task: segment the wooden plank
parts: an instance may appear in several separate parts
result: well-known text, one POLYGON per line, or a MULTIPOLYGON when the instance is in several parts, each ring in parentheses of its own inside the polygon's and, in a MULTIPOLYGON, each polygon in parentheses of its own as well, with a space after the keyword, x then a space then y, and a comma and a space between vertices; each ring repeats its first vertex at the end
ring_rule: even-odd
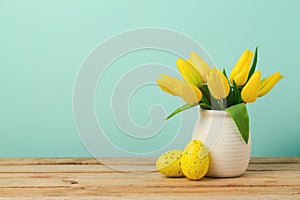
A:
POLYGON ((270 164, 270 163, 274 164, 278 163, 276 164, 291 163, 300 163, 300 156, 296 157, 253 157, 250 159, 250 163, 253 164, 270 164))
POLYGON ((131 157, 129 158, 0 158, 0 165, 84 165, 97 164, 101 165, 106 163, 113 164, 121 164, 126 165, 130 164, 139 165, 147 165, 155 163, 155 162, 157 158, 147 158, 131 157))
POLYGON ((300 163, 288 163, 290 164, 284 163, 274 163, 276 164, 270 163, 271 164, 263 163, 264 164, 258 163, 253 163, 249 165, 247 170, 250 171, 300 171, 300 163))
POLYGON ((68 186, 77 187, 86 186, 93 187, 91 186, 102 187, 123 187, 129 185, 133 187, 179 187, 188 185, 190 187, 255 187, 259 186, 263 187, 272 186, 276 187, 285 186, 300 186, 300 171, 294 172, 289 171, 279 172, 267 171, 262 174, 260 171, 247 171, 242 177, 217 179, 213 178, 204 178, 198 181, 191 181, 185 178, 167 178, 157 172, 143 173, 51 173, 47 174, 33 173, 15 173, 11 174, 3 173, 0 174, 0 188, 7 188, 12 187, 16 188, 31 187, 49 187, 56 186, 63 187, 68 186))
POLYGON ((53 164, 57 165, 61 164, 66 165, 82 165, 95 164, 99 164, 99 162, 97 159, 93 158, 0 158, 0 165, 53 165, 53 164))
MULTIPOLYGON (((83 173, 87 173, 92 172, 96 173, 105 172, 112 172, 121 171, 144 171, 146 172, 155 170, 155 163, 144 165, 135 165, 134 163, 130 165, 117 164, 109 166, 97 164, 79 165, 75 164, 75 165, 54 164, 48 165, 43 165, 39 164, 33 165, 0 165, 0 173, 18 173, 16 172, 27 173, 35 172, 46 173, 56 172, 63 173, 76 173, 74 172, 83 173)), ((300 163, 280 164, 250 164, 247 171, 300 171, 300 163)))
MULTIPOLYGON (((53 165, 49 166, 37 165, 33 168, 32 166, 24 165, 25 166, 19 165, 21 166, 12 166, 8 167, 0 166, 0 173, 31 173, 33 172, 46 173, 91 173, 89 172, 99 173, 106 172, 104 173, 109 173, 109 172, 113 173, 117 170, 104 166, 92 165, 88 166, 90 167, 73 165, 71 166, 59 165, 57 166, 53 165)), ((300 165, 291 165, 278 164, 274 165, 251 165, 248 167, 248 171, 300 171, 299 169, 300 165)), ((147 166, 143 167, 135 166, 127 165, 129 166, 118 166, 118 169, 122 169, 125 171, 131 170, 134 171, 146 172, 150 172, 154 170, 154 166, 147 166)))
POLYGON ((273 197, 273 199, 278 199, 278 195, 286 197, 297 197, 299 200, 300 194, 299 195, 300 187, 280 187, 276 188, 272 187, 238 187, 240 188, 232 187, 222 187, 218 188, 214 187, 207 187, 203 188, 199 187, 186 187, 184 186, 176 188, 169 187, 165 188, 161 187, 158 188, 150 187, 132 188, 134 187, 126 186, 128 187, 118 188, 114 187, 110 188, 96 187, 83 187, 79 188, 63 187, 32 188, 0 188, 0 193, 2 197, 10 196, 10 197, 14 196, 29 197, 37 196, 41 197, 50 196, 65 196, 63 197, 72 196, 82 196, 86 198, 92 196, 102 196, 125 197, 138 196, 142 199, 147 196, 158 197, 163 197, 162 199, 168 196, 179 198, 190 199, 191 196, 195 197, 200 198, 212 196, 217 196, 222 197, 221 199, 226 196, 231 198, 233 195, 242 197, 242 199, 248 198, 257 199, 255 197, 261 197, 261 195, 266 196, 273 197))
POLYGON ((124 159, 114 158, 106 158, 100 162, 98 160, 91 158, 22 158, 13 159, 5 158, 0 159, 0 199, 35 199, 62 199, 105 199, 109 198, 118 199, 202 199, 214 199, 218 198, 225 199, 300 199, 300 157, 294 157, 292 158, 252 158, 248 170, 242 177, 217 179, 209 178, 204 178, 199 181, 191 181, 185 178, 179 178, 175 179, 167 178, 156 172, 127 172, 117 171, 106 166, 105 163, 108 162, 119 167, 124 167, 136 169, 145 169, 152 168, 155 162, 155 158, 128 158, 124 159))
POLYGON ((142 166, 131 164, 133 165, 115 165, 108 167, 104 165, 8 165, 0 166, 0 173, 29 173, 33 172, 46 173, 57 173, 55 172, 64 173, 76 173, 74 172, 83 173, 88 173, 92 172, 96 173, 107 172, 105 173, 112 172, 110 173, 119 172, 125 172, 129 171, 138 172, 147 172, 156 171, 154 163, 153 165, 146 165, 142 166))
MULTIPOLYGON (((146 164, 144 165, 155 163, 156 158, 99 158, 98 160, 95 158, 0 158, 0 165, 56 165, 79 165, 100 164, 107 163, 108 162, 114 164, 120 163, 125 164, 130 164, 134 163, 136 164, 140 163, 141 164, 146 164)), ((254 157, 250 159, 250 163, 253 164, 268 164, 272 163, 274 164, 279 163, 277 164, 288 163, 300 163, 300 157, 254 157)))
POLYGON ((103 172, 126 171, 155 171, 155 158, 102 158, 98 160, 94 158, 73 158, 75 159, 68 158, 64 158, 60 159, 56 158, 18 158, 14 159, 8 158, 2 158, 0 161, 0 173, 7 172, 7 173, 26 172, 59 172, 63 173, 76 172, 98 172, 96 173, 103 172))
MULTIPOLYGON (((199 196, 195 195, 196 196, 186 195, 182 196, 172 195, 166 195, 162 196, 152 195, 147 196, 143 195, 131 195, 129 196, 114 196, 113 198, 110 196, 101 196, 103 197, 95 196, 89 196, 88 199, 98 200, 109 199, 133 200, 142 200, 140 199, 149 200, 161 200, 159 199, 168 200, 172 200, 182 198, 184 199, 187 198, 191 200, 200 200, 198 199, 213 200, 219 199, 226 200, 243 200, 247 199, 264 200, 268 199, 273 200, 275 199, 278 200, 284 199, 299 200, 299 197, 288 196, 284 195, 251 195, 251 197, 246 197, 243 195, 232 195, 228 196, 222 195, 203 195, 199 196)), ((62 197, 44 197, 41 199, 46 200, 85 200, 88 198, 86 197, 80 197, 76 196, 70 197, 60 196, 62 197)), ((0 196, 0 200, 18 200, 21 198, 17 197, 11 197, 1 198, 0 196)), ((26 198, 27 197, 21 199, 24 200, 29 200, 33 199, 34 200, 38 199, 39 200, 42 198, 38 197, 32 197, 26 198)))

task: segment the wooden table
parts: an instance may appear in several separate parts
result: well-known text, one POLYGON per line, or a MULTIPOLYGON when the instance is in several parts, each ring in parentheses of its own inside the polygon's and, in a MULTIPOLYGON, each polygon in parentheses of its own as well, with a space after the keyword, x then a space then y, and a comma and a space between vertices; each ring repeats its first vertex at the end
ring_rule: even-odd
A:
MULTIPOLYGON (((300 199, 300 157, 287 157, 285 158, 252 158, 248 170, 242 177, 234 178, 224 178, 220 179, 204 178, 198 181, 191 181, 185 178, 166 178, 156 171, 140 172, 128 172, 116 171, 109 168, 95 159, 91 158, 0 158, 0 199, 10 200, 25 199, 107 199, 206 199, 300 199)), ((106 159, 105 161, 113 162, 116 166, 127 167, 137 166, 146 170, 154 166, 155 159, 143 159, 106 159)))

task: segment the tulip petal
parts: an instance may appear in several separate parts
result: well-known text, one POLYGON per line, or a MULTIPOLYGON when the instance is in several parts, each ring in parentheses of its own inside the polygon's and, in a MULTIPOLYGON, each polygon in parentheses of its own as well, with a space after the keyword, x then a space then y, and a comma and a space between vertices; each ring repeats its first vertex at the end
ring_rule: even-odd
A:
POLYGON ((179 71, 186 82, 190 83, 190 84, 195 86, 200 87, 202 83, 202 77, 200 73, 197 68, 196 69, 193 65, 186 61, 181 58, 179 58, 176 63, 179 71))
POLYGON ((250 51, 247 49, 245 49, 245 50, 242 55, 241 55, 239 59, 232 70, 230 76, 230 82, 233 82, 233 79, 236 74, 241 70, 241 68, 244 64, 247 58, 250 51))
POLYGON ((158 85, 161 89, 162 90, 166 92, 175 96, 177 95, 169 88, 165 87, 163 81, 159 80, 158 80, 156 81, 158 85))
POLYGON ((178 96, 180 96, 185 100, 187 104, 193 105, 198 104, 201 99, 202 99, 202 94, 200 90, 196 87, 192 85, 186 84, 182 89, 182 94, 178 96))
POLYGON ((263 79, 261 82, 261 84, 258 96, 261 97, 268 93, 276 84, 279 80, 280 80, 285 76, 280 75, 280 72, 277 72, 268 77, 263 79))
POLYGON ((161 74, 162 78, 157 80, 158 81, 156 81, 159 87, 164 91, 175 96, 179 96, 177 95, 176 94, 174 88, 178 85, 177 82, 181 80, 178 79, 164 74, 161 74))
POLYGON ((166 75, 163 74, 161 79, 159 79, 158 78, 157 83, 162 90, 167 92, 173 95, 178 96, 179 96, 187 102, 188 104, 193 105, 198 104, 198 103, 202 98, 202 94, 200 90, 196 87, 187 83, 184 82, 176 78, 166 75))
POLYGON ((227 79, 223 73, 222 74, 220 70, 219 73, 220 77, 221 76, 223 82, 224 90, 225 94, 223 98, 226 98, 228 95, 230 91, 230 86, 227 79))
POLYGON ((250 69, 250 67, 253 55, 253 52, 246 49, 239 59, 235 66, 234 67, 230 75, 230 82, 233 83, 233 79, 239 87, 243 85, 247 82, 250 69))
POLYGON ((255 102, 258 96, 259 91, 260 87, 260 82, 261 72, 259 71, 255 71, 247 83, 242 90, 241 95, 243 101, 248 103, 255 102))
POLYGON ((187 59, 187 61, 191 63, 194 67, 196 67, 202 76, 204 82, 206 81, 206 77, 210 70, 210 66, 196 53, 195 52, 191 52, 190 54, 190 58, 187 59))
POLYGON ((212 68, 208 75, 207 76, 207 82, 209 90, 211 94, 215 99, 219 100, 228 96, 230 89, 230 87, 228 81, 224 75, 220 70, 216 68, 212 68))

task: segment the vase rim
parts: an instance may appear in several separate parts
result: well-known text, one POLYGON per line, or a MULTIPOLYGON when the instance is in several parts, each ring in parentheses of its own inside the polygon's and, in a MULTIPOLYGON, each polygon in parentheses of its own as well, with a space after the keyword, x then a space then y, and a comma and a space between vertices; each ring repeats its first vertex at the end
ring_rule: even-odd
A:
POLYGON ((208 116, 223 117, 230 117, 230 115, 224 110, 208 110, 200 108, 199 111, 200 115, 202 113, 204 115, 208 116))
POLYGON ((210 110, 199 108, 200 111, 207 112, 227 112, 224 110, 210 110))

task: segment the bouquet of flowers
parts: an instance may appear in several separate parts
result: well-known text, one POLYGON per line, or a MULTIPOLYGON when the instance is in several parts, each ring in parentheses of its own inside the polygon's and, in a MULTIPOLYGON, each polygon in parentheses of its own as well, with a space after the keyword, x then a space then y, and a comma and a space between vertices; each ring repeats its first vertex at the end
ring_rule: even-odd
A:
POLYGON ((158 79, 157 83, 162 90, 176 96, 180 96, 187 104, 177 109, 165 119, 168 119, 180 112, 195 106, 198 105, 203 109, 218 110, 224 110, 229 113, 235 122, 239 130, 241 135, 246 143, 248 142, 249 134, 249 118, 247 112, 246 103, 252 103, 269 92, 283 76, 278 72, 275 73, 261 80, 261 71, 256 71, 257 62, 258 48, 256 48, 255 53, 246 49, 241 56, 233 68, 229 77, 228 77, 224 68, 222 72, 216 67, 212 68, 198 55, 194 52, 191 52, 190 57, 186 60, 179 58, 176 63, 179 71, 182 76, 184 81, 178 79, 164 74, 161 74, 162 78, 158 79), (252 59, 254 54, 253 62, 252 59))

